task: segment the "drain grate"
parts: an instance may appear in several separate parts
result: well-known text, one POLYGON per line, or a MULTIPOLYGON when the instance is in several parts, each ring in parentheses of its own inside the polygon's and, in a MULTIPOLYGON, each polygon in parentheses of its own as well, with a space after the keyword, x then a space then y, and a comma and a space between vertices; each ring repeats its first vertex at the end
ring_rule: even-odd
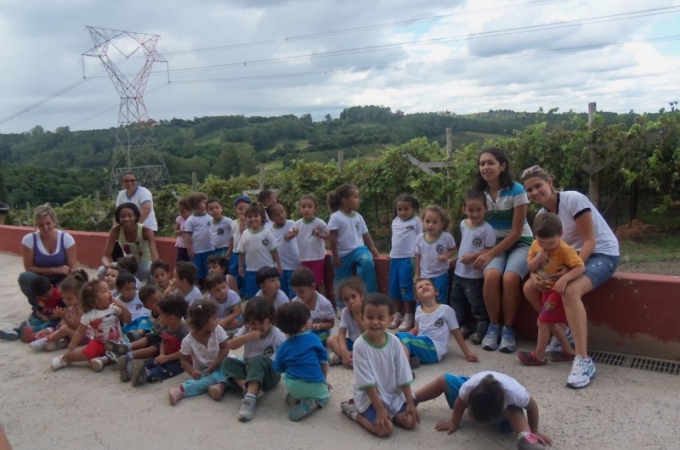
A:
POLYGON ((648 358, 634 357, 631 366, 633 368, 655 372, 676 375, 680 375, 680 364, 676 362, 651 359, 648 358))
POLYGON ((621 367, 625 367, 648 371, 652 372, 669 374, 674 375, 680 375, 680 362, 634 356, 602 351, 590 351, 589 354, 595 363, 603 364, 621 367))

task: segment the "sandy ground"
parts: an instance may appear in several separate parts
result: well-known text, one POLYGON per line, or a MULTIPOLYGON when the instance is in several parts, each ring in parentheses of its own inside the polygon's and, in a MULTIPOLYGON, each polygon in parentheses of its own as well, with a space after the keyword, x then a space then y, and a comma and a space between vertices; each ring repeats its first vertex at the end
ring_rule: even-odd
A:
MULTIPOLYGON (((235 395, 216 402, 206 395, 183 400, 175 407, 169 406, 167 390, 185 379, 184 375, 163 383, 135 388, 120 382, 115 371, 107 367, 102 373, 94 373, 88 368, 67 368, 53 373, 48 366, 55 354, 34 352, 24 343, 0 341, 0 420, 14 449, 172 449, 228 447, 238 449, 274 448, 279 449, 364 449, 386 447, 416 449, 448 446, 470 449, 515 449, 517 444, 511 435, 502 435, 475 425, 466 417, 455 435, 442 434, 433 430, 436 422, 450 418, 450 412, 443 398, 419 405, 421 423, 413 432, 397 429, 387 440, 374 437, 341 413, 339 403, 351 396, 352 372, 339 366, 329 369, 329 380, 334 388, 328 405, 300 423, 289 422, 284 387, 280 385, 259 399, 256 417, 245 425, 236 420, 240 399, 235 395)), ((676 376, 598 365, 598 378, 585 390, 573 391, 564 387, 570 364, 552 364, 542 368, 524 368, 515 357, 479 349, 480 363, 466 363, 453 340, 449 352, 439 364, 417 368, 414 387, 420 387, 446 371, 467 375, 483 370, 498 370, 515 377, 526 386, 540 405, 542 431, 554 437, 554 449, 663 449, 680 448, 676 426, 680 421, 680 401, 676 376)), ((0 328, 17 324, 28 314, 28 305, 15 282, 22 268, 19 257, 0 253, 0 303, 0 328)), ((526 350, 532 345, 526 341, 520 346, 526 350)))

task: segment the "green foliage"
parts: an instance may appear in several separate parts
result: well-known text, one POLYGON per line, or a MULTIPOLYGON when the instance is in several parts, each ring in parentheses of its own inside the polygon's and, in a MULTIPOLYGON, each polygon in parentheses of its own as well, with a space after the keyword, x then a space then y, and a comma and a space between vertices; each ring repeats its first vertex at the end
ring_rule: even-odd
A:
POLYGON ((58 218, 60 227, 64 229, 88 231, 108 231, 113 223, 114 201, 110 200, 101 201, 98 210, 96 200, 89 196, 80 196, 71 201, 66 203, 59 207, 55 207, 55 212, 58 218))

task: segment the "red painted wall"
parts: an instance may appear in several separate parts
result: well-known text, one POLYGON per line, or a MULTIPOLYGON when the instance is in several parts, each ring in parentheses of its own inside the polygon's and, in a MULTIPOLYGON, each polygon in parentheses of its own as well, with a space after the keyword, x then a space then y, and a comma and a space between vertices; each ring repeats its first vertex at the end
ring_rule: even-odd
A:
MULTIPOLYGON (((680 277, 624 273, 617 273, 607 283, 585 297, 584 304, 588 314, 590 348, 672 359, 680 359, 680 334, 677 327, 680 322, 680 277)), ((101 258, 106 242, 106 233, 71 232, 77 243, 79 263, 91 267, 98 267, 101 263, 101 258)), ((30 228, 0 225, 0 251, 21 254, 21 240, 25 234, 32 232, 30 228)), ((535 338, 537 314, 525 300, 521 305, 515 327, 519 335, 528 338, 535 338)), ((382 256, 375 260, 379 290, 384 293, 388 293, 389 258, 382 256)), ((157 246, 161 258, 172 264, 175 259, 174 238, 157 238, 157 246)), ((325 271, 327 296, 333 300, 333 268, 327 256, 325 271)))

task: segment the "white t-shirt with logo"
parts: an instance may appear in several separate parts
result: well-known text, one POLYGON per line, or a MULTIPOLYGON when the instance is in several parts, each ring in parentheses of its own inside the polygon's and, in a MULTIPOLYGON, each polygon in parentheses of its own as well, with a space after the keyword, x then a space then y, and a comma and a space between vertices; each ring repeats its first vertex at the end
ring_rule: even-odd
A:
POLYGON ((329 230, 333 231, 337 231, 337 244, 338 256, 342 258, 364 244, 363 236, 369 232, 363 218, 358 212, 354 212, 351 217, 339 210, 331 215, 328 225, 329 230))
POLYGON ((295 222, 291 220, 287 220, 283 226, 279 228, 275 225, 272 226, 271 231, 276 240, 283 270, 294 270, 301 267, 301 260, 300 258, 297 237, 294 238, 289 241, 286 241, 285 237, 291 230, 295 226, 295 222))
POLYGON ((435 278, 447 272, 449 267, 449 261, 439 261, 438 257, 456 247, 455 241, 450 233, 442 231, 439 237, 434 242, 428 242, 425 237, 425 232, 418 235, 415 242, 415 254, 421 256, 420 263, 420 278, 435 278))
POLYGON ((299 230, 297 238, 300 260, 303 261, 317 261, 325 259, 326 253, 325 241, 317 235, 317 227, 321 235, 328 234, 328 225, 321 219, 316 217, 311 221, 307 223, 304 219, 300 219, 294 224, 299 230))
POLYGON ((108 340, 121 340, 122 334, 119 317, 123 311, 117 306, 112 304, 107 309, 103 310, 94 309, 82 315, 80 323, 90 328, 92 332, 92 339, 105 344, 108 340))
POLYGON ((199 288, 194 285, 191 290, 185 295, 182 294, 179 289, 175 289, 173 293, 182 296, 188 304, 190 306, 195 301, 203 299, 203 296, 199 288))
POLYGON ((436 349, 437 355, 439 360, 447 353, 450 331, 460 328, 459 327, 454 310, 446 304, 438 304, 437 309, 431 313, 427 314, 423 312, 420 305, 416 308, 415 319, 418 325, 418 336, 425 336, 431 339, 436 349))
POLYGON ((133 321, 141 317, 150 317, 150 311, 145 308, 138 295, 137 292, 132 300, 128 301, 123 300, 121 297, 118 298, 126 307, 129 311, 131 315, 131 320, 133 321))
MULTIPOLYGON (((290 300, 287 295, 283 291, 279 289, 276 295, 274 302, 274 306, 275 310, 277 310, 282 306, 290 302, 290 300)), ((263 291, 260 289, 256 294, 256 296, 259 296, 264 297, 263 291)))
POLYGON ((262 267, 275 267, 275 262, 271 253, 278 249, 275 238, 269 229, 263 227, 256 232, 252 232, 250 229, 246 229, 241 236, 237 251, 238 254, 245 253, 245 260, 246 270, 255 272, 262 267))
POLYGON ((220 343, 227 341, 227 335, 219 324, 211 334, 206 346, 196 340, 190 332, 182 341, 180 351, 183 356, 192 356, 193 368, 198 371, 203 371, 215 361, 220 351, 220 343))
MULTIPOLYGON (((281 344, 286 340, 285 334, 275 326, 272 325, 269 332, 264 336, 257 340, 250 340, 245 343, 243 357, 245 362, 247 363, 253 358, 257 356, 263 355, 269 358, 273 361, 275 359, 276 351, 281 344)), ((244 335, 250 331, 250 327, 247 324, 242 326, 234 337, 236 338, 244 335)))
POLYGON ((486 248, 493 248, 496 244, 496 237, 494 229, 486 222, 477 227, 473 227, 466 225, 466 220, 462 220, 460 226, 462 235, 461 244, 460 244, 454 273, 462 278, 471 279, 479 279, 483 278, 483 271, 474 268, 474 261, 468 264, 464 264, 460 262, 462 257, 467 254, 480 252, 486 248))
POLYGON ((415 254, 415 242, 417 237, 423 233, 422 220, 416 215, 406 221, 401 220, 399 217, 395 217, 392 222, 392 248, 390 254, 390 258, 413 258, 415 254))
POLYGON ((498 381, 502 387, 505 393, 504 398, 504 408, 511 405, 514 405, 521 408, 526 408, 529 404, 531 398, 526 388, 513 378, 505 374, 491 371, 484 371, 471 376, 469 380, 462 384, 459 390, 459 397, 466 403, 468 403, 470 392, 479 385, 482 380, 488 375, 492 375, 494 379, 498 381))
POLYGON ((151 192, 144 187, 138 186, 132 196, 128 197, 126 190, 121 190, 117 197, 115 205, 116 207, 124 203, 132 203, 136 205, 141 212, 143 203, 151 202, 151 209, 147 218, 142 224, 154 231, 158 231, 158 227, 153 206, 153 197, 151 192))
POLYGON ((207 214, 199 215, 193 214, 185 221, 185 232, 190 235, 192 249, 194 253, 202 253, 211 252, 215 250, 211 242, 211 228, 212 218, 207 214))
POLYGON ((346 337, 353 341, 353 342, 357 340, 361 334, 361 330, 357 322, 352 315, 350 310, 346 307, 342 309, 340 321, 339 328, 346 330, 346 337))
POLYGON ((211 234, 211 243, 214 249, 221 249, 229 246, 229 242, 232 236, 233 220, 223 216, 219 222, 217 223, 212 219, 210 228, 211 234))
POLYGON ((241 299, 238 294, 230 289, 228 292, 227 297, 225 301, 221 302, 214 298, 213 294, 206 294, 205 299, 216 304, 218 309, 217 314, 218 319, 225 318, 233 312, 233 307, 241 304, 241 299))
MULTIPOLYGON (((330 320, 335 318, 334 310, 332 304, 326 297, 321 294, 317 292, 316 294, 317 296, 315 309, 310 311, 312 323, 321 323, 319 322, 330 320)), ((292 301, 303 302, 299 297, 295 297, 292 301)))
MULTIPOLYGON (((583 213, 590 212, 592 217, 595 236, 595 246, 594 253, 598 253, 613 256, 620 256, 618 240, 607 223, 599 212, 586 196, 576 191, 565 191, 557 193, 557 208, 556 215, 560 218, 563 228, 562 240, 572 247, 577 251, 581 251, 583 244, 583 239, 580 235, 577 228, 576 221, 583 213)), ((545 208, 541 208, 536 215, 546 212, 545 208)))

